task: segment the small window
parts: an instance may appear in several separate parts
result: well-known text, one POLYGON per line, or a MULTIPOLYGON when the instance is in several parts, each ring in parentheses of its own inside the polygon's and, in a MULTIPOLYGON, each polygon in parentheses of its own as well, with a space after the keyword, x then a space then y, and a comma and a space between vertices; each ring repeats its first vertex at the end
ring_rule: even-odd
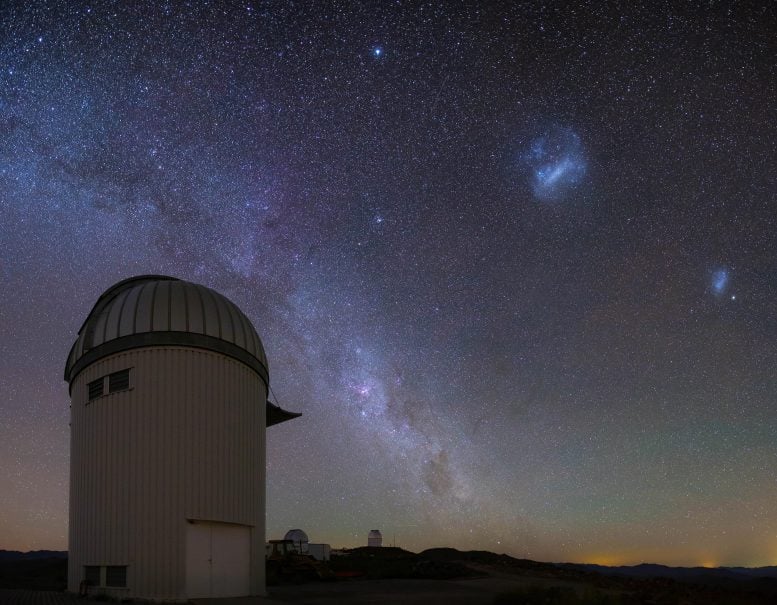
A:
POLYGON ((100 586, 100 575, 101 570, 100 566, 84 566, 84 581, 90 586, 100 586))
POLYGON ((88 395, 89 401, 93 400, 103 395, 104 383, 104 377, 99 379, 88 383, 88 395))
POLYGON ((109 374, 109 393, 125 390, 129 389, 129 369, 109 374))
POLYGON ((126 587, 127 585, 126 580, 127 566, 106 566, 106 587, 126 587))

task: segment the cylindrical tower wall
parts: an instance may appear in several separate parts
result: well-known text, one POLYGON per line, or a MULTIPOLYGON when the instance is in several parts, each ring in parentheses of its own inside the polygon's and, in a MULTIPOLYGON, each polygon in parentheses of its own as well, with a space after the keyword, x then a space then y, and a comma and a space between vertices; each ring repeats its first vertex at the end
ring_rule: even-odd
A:
POLYGON ((378 530, 371 530, 368 535, 368 546, 373 547, 382 547, 382 533, 378 530))
POLYGON ((264 593, 265 429, 266 384, 252 368, 228 356, 202 349, 172 346, 134 349, 103 358, 82 370, 71 384, 71 462, 68 590, 77 591, 84 576, 84 566, 127 566, 127 588, 108 591, 115 596, 186 600, 186 525, 194 519, 250 526, 250 594, 264 593), (130 387, 89 401, 88 386, 94 380, 129 368, 130 387))

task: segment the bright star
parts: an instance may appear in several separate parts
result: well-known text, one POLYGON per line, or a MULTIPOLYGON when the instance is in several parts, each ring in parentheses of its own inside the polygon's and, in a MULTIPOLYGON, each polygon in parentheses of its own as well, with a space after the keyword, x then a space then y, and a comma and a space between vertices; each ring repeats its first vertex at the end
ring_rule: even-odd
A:
POLYGON ((376 57, 380 57, 383 51, 382 52, 382 48, 378 47, 376 47, 375 49, 374 47, 373 53, 376 57))

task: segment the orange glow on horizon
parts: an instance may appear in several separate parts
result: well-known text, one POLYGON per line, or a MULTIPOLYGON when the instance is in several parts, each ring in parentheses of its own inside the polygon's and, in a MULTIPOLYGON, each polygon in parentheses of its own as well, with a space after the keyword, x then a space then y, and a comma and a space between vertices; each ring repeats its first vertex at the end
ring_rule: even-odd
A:
POLYGON ((589 554, 584 554, 575 558, 577 562, 607 566, 634 566, 642 564, 656 564, 674 567, 696 567, 715 568, 723 565, 720 556, 710 553, 686 553, 682 555, 675 553, 668 553, 652 549, 641 551, 630 550, 619 552, 597 552, 589 554))
POLYGON ((700 567, 709 568, 713 568, 720 567, 720 563, 716 558, 710 557, 706 557, 708 558, 703 558, 699 564, 700 567))
POLYGON ((592 564, 606 566, 618 566, 628 564, 622 555, 599 553, 592 555, 583 557, 581 562, 592 564))

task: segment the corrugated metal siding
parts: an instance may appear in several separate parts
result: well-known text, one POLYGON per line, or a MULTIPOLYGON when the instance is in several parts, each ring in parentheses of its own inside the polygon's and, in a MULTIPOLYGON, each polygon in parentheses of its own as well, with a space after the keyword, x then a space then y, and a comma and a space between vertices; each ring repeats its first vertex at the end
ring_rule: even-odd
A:
POLYGON ((173 347, 137 349, 108 357, 86 368, 75 380, 72 391, 69 590, 77 590, 85 565, 128 565, 129 592, 119 590, 116 595, 176 599, 185 598, 185 530, 187 518, 252 525, 252 594, 264 592, 265 385, 250 368, 231 358, 199 349, 173 347), (110 394, 87 403, 86 384, 100 376, 131 367, 131 390, 110 394))

